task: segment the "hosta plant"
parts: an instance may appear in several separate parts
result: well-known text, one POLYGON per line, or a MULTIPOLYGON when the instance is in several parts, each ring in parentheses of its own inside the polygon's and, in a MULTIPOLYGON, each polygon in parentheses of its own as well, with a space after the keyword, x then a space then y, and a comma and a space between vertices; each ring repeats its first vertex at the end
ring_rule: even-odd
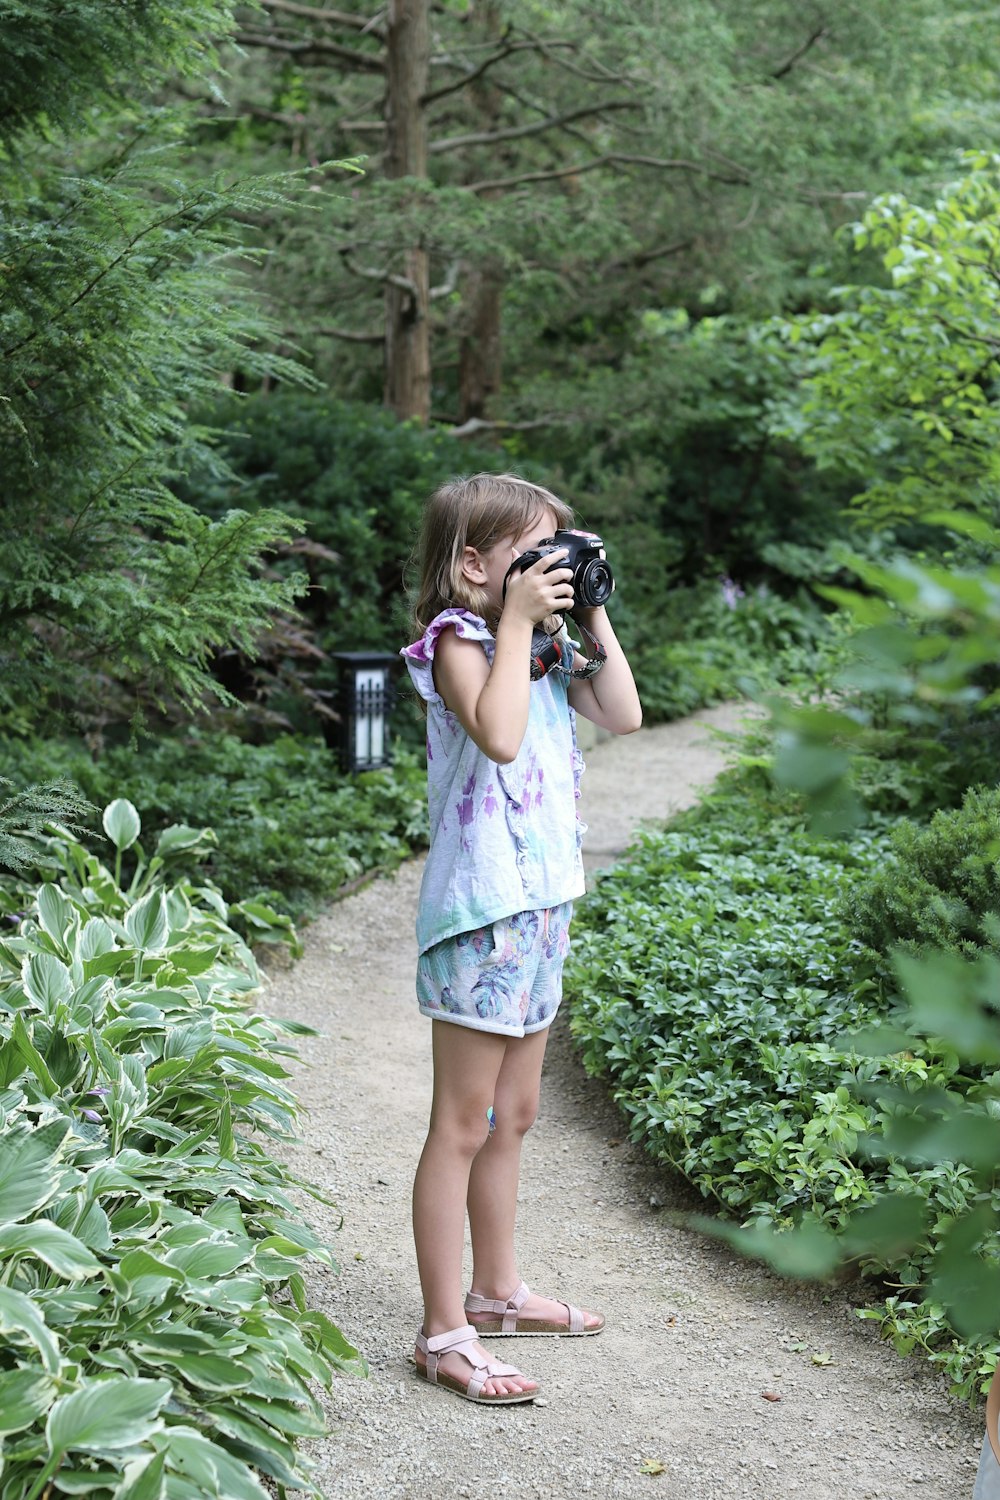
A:
MULTIPOLYGON (((120 885, 121 854, 139 838, 139 818, 131 804, 120 801, 105 811, 105 828, 117 853, 112 870, 65 832, 47 840, 53 873, 0 947, 0 1500, 86 1494, 94 1500, 200 1500, 206 1496, 264 1499, 266 1488, 314 1490, 296 1444, 324 1430, 314 1382, 329 1383, 335 1370, 362 1372, 364 1363, 331 1321, 307 1305, 302 1268, 309 1257, 333 1264, 331 1254, 300 1216, 288 1189, 302 1186, 268 1153, 268 1142, 293 1135, 296 1113, 284 1063, 304 1026, 263 1016, 251 1005, 260 981, 252 953, 230 923, 231 911, 212 886, 164 880, 172 849, 207 835, 188 829, 166 830, 153 857, 136 860, 129 890, 120 885)), ((272 915, 262 906, 252 915, 260 925, 272 915)))

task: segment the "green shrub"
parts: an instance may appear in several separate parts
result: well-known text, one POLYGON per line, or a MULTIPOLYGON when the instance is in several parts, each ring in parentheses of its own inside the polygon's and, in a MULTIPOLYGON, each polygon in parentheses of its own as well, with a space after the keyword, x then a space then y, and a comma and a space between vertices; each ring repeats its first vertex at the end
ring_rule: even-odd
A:
MULTIPOLYGON (((294 1134, 295 1102, 286 1085, 289 1037, 308 1028, 268 1019, 250 1007, 259 983, 254 961, 217 889, 187 880, 164 884, 165 867, 197 833, 167 829, 127 892, 110 869, 68 834, 46 840, 53 878, 39 888, 14 932, 0 940, 0 1321, 0 1388, 6 1500, 31 1500, 52 1488, 104 1500, 168 1494, 178 1500, 223 1493, 237 1500, 267 1500, 258 1470, 278 1486, 318 1493, 295 1446, 325 1429, 312 1382, 330 1383, 335 1370, 363 1371, 361 1359, 325 1315, 307 1307, 302 1270, 309 1258, 334 1263, 293 1202, 292 1191, 305 1187, 269 1154, 267 1142, 294 1134)), ((104 827, 119 862, 139 837, 139 817, 131 803, 119 799, 104 812, 104 827)))
POLYGON ((334 756, 320 740, 285 735, 266 745, 252 745, 233 736, 193 729, 134 748, 117 745, 94 762, 82 746, 48 741, 0 743, 0 758, 10 777, 23 785, 62 776, 78 784, 89 799, 102 806, 114 791, 143 807, 148 829, 154 833, 174 823, 217 827, 224 834, 217 846, 199 853, 199 863, 227 897, 249 889, 260 889, 277 908, 298 915, 316 910, 346 883, 372 869, 391 869, 426 840, 425 773, 413 754, 400 751, 393 768, 350 777, 339 773, 334 756))
POLYGON ((776 794, 759 764, 724 775, 718 789, 663 833, 645 835, 624 863, 603 875, 578 912, 567 980, 572 1029, 588 1071, 607 1078, 635 1139, 737 1219, 785 1228, 811 1219, 839 1231, 851 1209, 871 1202, 880 1191, 905 1192, 927 1203, 929 1233, 913 1250, 865 1253, 860 1269, 890 1279, 903 1292, 868 1312, 902 1352, 918 1345, 947 1367, 957 1393, 973 1398, 1000 1345, 958 1339, 941 1310, 922 1300, 935 1252, 954 1220, 981 1200, 979 1175, 960 1161, 934 1158, 910 1165, 902 1152, 880 1153, 874 1143, 890 1122, 901 1132, 927 1096, 976 1095, 976 1071, 959 1072, 954 1049, 932 1038, 874 1057, 852 1047, 849 1033, 881 1027, 893 1018, 881 987, 872 981, 847 914, 852 890, 862 895, 885 865, 891 842, 879 826, 858 832, 850 842, 826 842, 810 836, 795 800, 776 794))
POLYGON ((307 539, 317 547, 300 553, 314 589, 302 608, 317 629, 323 649, 397 649, 406 631, 404 572, 415 543, 424 501, 438 484, 455 474, 504 467, 502 454, 478 450, 447 434, 402 422, 382 408, 293 390, 238 398, 228 395, 203 416, 217 433, 219 445, 238 481, 198 472, 184 483, 183 495, 213 516, 222 514, 236 504, 247 510, 272 507, 279 496, 287 514, 307 523, 307 539))
POLYGON ((936 949, 974 957, 984 950, 1000 954, 1000 788, 969 790, 959 808, 937 812, 926 826, 902 820, 891 835, 891 857, 852 892, 847 903, 847 915, 855 935, 870 951, 883 979, 891 977, 889 955, 898 947, 917 954, 936 949))
POLYGON ((828 687, 841 647, 841 630, 835 618, 826 615, 804 595, 789 601, 763 586, 746 591, 729 578, 722 578, 670 592, 660 610, 641 619, 624 608, 620 635, 631 657, 647 721, 669 720, 711 704, 745 695, 748 690, 794 685, 812 696, 828 687))
POLYGON ((870 1009, 851 989, 852 936, 837 915, 842 890, 878 857, 871 838, 852 845, 814 846, 788 816, 778 827, 731 828, 703 819, 691 830, 645 836, 626 864, 602 877, 578 921, 568 977, 573 1029, 589 1072, 611 1074, 616 1099, 631 1120, 634 1137, 730 1210, 788 1221, 803 1205, 836 1218, 838 1204, 867 1196, 863 1173, 854 1160, 859 1134, 872 1122, 872 1113, 849 1092, 867 1066, 837 1045, 839 1034, 872 1018, 870 1009))

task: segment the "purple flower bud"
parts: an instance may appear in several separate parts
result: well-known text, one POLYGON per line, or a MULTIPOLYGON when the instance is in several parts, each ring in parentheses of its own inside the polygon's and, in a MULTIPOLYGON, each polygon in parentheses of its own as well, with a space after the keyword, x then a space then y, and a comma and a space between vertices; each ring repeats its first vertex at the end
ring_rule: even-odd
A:
POLYGON ((109 1094, 111 1091, 109 1086, 100 1086, 87 1091, 87 1095, 92 1095, 102 1097, 109 1094))
POLYGON ((97 1112, 88 1108, 84 1108, 81 1112, 83 1117, 91 1122, 100 1123, 102 1118, 97 1112))

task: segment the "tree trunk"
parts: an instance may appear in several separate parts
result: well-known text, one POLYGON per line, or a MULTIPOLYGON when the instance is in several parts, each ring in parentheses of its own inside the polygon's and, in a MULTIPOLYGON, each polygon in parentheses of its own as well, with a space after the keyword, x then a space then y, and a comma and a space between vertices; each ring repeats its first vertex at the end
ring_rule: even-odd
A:
MULTIPOLYGON (((499 393, 501 381, 501 319, 504 278, 500 264, 487 259, 473 263, 466 262, 463 268, 461 299, 462 307, 459 353, 459 423, 486 416, 490 399, 499 393)), ((502 96, 487 74, 470 85, 469 93, 479 128, 485 131, 492 129, 502 107, 502 96)), ((496 45, 502 36, 503 22, 501 0, 481 0, 470 25, 476 25, 483 40, 496 45)), ((473 157, 468 180, 477 180, 482 164, 473 157)), ((498 158, 494 157, 489 165, 495 166, 498 158)))
MULTIPOLYGON (((427 178, 427 125, 422 96, 427 92, 430 44, 429 0, 389 0, 387 22, 386 124, 387 128, 385 167, 388 178, 427 178)), ((429 257, 422 245, 405 249, 400 279, 409 285, 387 284, 385 295, 385 404, 401 417, 427 423, 430 414, 429 257)))
POLYGON ((501 321, 503 278, 500 268, 487 263, 476 266, 467 266, 463 284, 462 329, 459 351, 459 423, 486 416, 488 403, 499 392, 501 380, 501 321))

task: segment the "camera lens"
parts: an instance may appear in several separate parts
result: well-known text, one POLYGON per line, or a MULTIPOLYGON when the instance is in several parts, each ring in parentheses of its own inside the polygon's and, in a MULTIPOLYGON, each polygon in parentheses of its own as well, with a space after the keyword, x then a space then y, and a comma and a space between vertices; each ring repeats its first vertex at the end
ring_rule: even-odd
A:
POLYGON ((613 573, 607 562, 601 559, 592 559, 585 563, 574 580, 574 588, 579 604, 588 607, 598 607, 607 601, 614 589, 613 573))

